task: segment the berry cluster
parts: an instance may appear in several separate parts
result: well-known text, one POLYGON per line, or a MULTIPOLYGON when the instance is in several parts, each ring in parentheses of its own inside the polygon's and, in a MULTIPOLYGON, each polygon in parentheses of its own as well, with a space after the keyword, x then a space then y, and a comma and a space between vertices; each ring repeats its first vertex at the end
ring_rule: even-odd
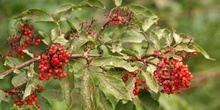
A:
POLYGON ((179 94, 181 92, 180 88, 186 88, 190 87, 191 83, 190 82, 192 78, 192 76, 190 72, 188 70, 188 65, 184 65, 182 62, 177 59, 173 58, 169 58, 169 59, 165 57, 165 58, 160 59, 157 65, 157 69, 154 71, 154 75, 157 80, 158 80, 159 84, 159 85, 163 87, 161 91, 162 93, 173 94, 176 90, 179 94))
POLYGON ((24 94, 22 93, 24 93, 23 90, 19 90, 23 88, 18 89, 20 88, 16 89, 12 89, 8 92, 6 92, 5 97, 7 97, 12 96, 10 97, 14 100, 14 104, 17 106, 28 105, 33 105, 35 104, 37 108, 40 108, 40 106, 41 105, 37 104, 38 100, 38 96, 39 92, 43 91, 44 89, 44 87, 39 85, 37 85, 37 86, 31 94, 24 100, 22 100, 24 94))
POLYGON ((147 82, 143 79, 142 81, 137 75, 139 73, 141 73, 141 71, 136 71, 138 72, 129 72, 129 75, 126 75, 122 77, 123 81, 125 81, 125 82, 132 78, 135 78, 134 86, 133 90, 133 94, 136 95, 138 95, 141 88, 141 87, 145 90, 147 90, 147 86, 145 86, 143 85, 147 82))
POLYGON ((120 25, 118 26, 122 25, 122 22, 123 24, 126 20, 124 19, 126 18, 119 15, 117 14, 119 13, 116 13, 111 16, 111 17, 113 21, 113 25, 120 25))
POLYGON ((38 46, 41 41, 41 39, 35 36, 35 34, 34 36, 32 32, 34 28, 34 26, 32 25, 30 25, 22 23, 20 24, 20 28, 17 32, 17 33, 12 35, 12 37, 9 37, 8 41, 8 45, 9 44, 12 51, 9 51, 7 55, 10 57, 13 57, 14 56, 13 51, 14 51, 17 57, 22 58, 24 57, 24 53, 23 50, 28 48, 29 46, 33 45, 38 46))
POLYGON ((69 54, 67 50, 63 49, 63 45, 59 44, 52 44, 47 51, 47 54, 42 54, 40 60, 40 66, 39 64, 38 68, 41 72, 38 76, 40 80, 45 80, 43 79, 49 80, 52 75, 54 79, 61 78, 65 77, 67 74, 63 71, 64 65, 64 64, 68 63, 68 58, 66 58, 70 55, 69 54))
POLYGON ((119 26, 123 24, 128 24, 132 21, 133 15, 133 13, 131 11, 123 9, 118 9, 114 10, 113 14, 110 15, 110 19, 111 19, 113 25, 118 25, 119 26))

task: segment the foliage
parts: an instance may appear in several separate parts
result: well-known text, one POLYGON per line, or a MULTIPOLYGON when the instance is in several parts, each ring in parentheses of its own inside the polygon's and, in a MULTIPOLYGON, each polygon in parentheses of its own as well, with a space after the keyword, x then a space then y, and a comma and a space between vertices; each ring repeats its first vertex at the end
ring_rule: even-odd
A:
POLYGON ((121 6, 122 0, 115 0, 116 7, 109 10, 98 0, 90 0, 81 2, 77 5, 69 4, 62 5, 56 10, 52 14, 41 9, 29 9, 14 17, 15 20, 20 23, 15 32, 9 37, 8 42, 10 48, 6 53, 1 56, 2 65, 5 71, 0 74, 3 80, 9 76, 13 76, 11 83, 14 86, 10 89, 3 89, 0 91, 1 107, 14 108, 12 109, 26 108, 35 109, 39 108, 48 110, 53 108, 53 103, 66 103, 63 109, 67 109, 81 108, 73 106, 76 101, 74 97, 79 98, 82 102, 81 107, 88 110, 99 109, 114 109, 118 110, 125 109, 130 109, 134 110, 141 106, 145 109, 155 109, 159 108, 158 100, 161 92, 163 93, 165 88, 166 93, 172 94, 177 90, 179 93, 182 88, 188 88, 192 77, 187 68, 189 68, 181 63, 199 52, 206 58, 212 60, 204 50, 196 44, 192 38, 184 34, 177 34, 174 30, 162 29, 156 25, 158 17, 146 8, 142 6, 136 5, 121 6), (93 15, 96 15, 89 10, 98 10, 104 13, 98 16, 106 20, 103 22, 89 16, 75 16, 74 14, 81 12, 89 12, 93 15), (30 49, 33 45, 45 47, 47 49, 37 48, 45 54, 37 54, 30 49), (39 24, 48 24, 51 28, 46 30, 44 26, 40 26, 36 30, 30 23, 39 24), (47 87, 50 82, 56 83, 56 85, 47 87), (61 98, 53 94, 62 94, 61 98), (187 71, 185 78, 183 73, 187 71), (41 87, 45 86, 45 90, 41 87))

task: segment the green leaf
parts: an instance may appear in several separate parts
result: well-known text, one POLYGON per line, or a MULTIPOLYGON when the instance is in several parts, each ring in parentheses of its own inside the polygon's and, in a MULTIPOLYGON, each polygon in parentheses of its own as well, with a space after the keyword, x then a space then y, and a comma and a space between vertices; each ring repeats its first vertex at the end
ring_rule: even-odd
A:
POLYGON ((42 92, 41 93, 42 96, 45 97, 49 99, 55 99, 59 101, 62 101, 63 99, 63 95, 61 95, 62 93, 61 89, 60 91, 61 87, 60 89, 51 89, 45 90, 42 92))
POLYGON ((0 109, 3 110, 9 110, 13 107, 14 103, 13 101, 8 102, 2 101, 0 105, 2 107, 0 109))
POLYGON ((65 45, 67 45, 65 44, 69 41, 64 38, 64 36, 66 35, 62 34, 61 35, 56 37, 53 41, 53 43, 59 43, 65 45))
POLYGON ((129 92, 130 96, 133 96, 133 92, 135 80, 135 78, 132 78, 128 80, 125 84, 126 84, 126 88, 129 92))
POLYGON ((39 34, 45 39, 41 40, 47 45, 49 45, 51 42, 51 37, 48 36, 45 32, 39 31, 39 34))
POLYGON ((146 109, 149 110, 158 110, 159 106, 159 102, 158 101, 153 99, 149 91, 143 90, 141 89, 138 95, 138 97, 143 104, 146 109))
POLYGON ((115 110, 137 110, 137 109, 133 102, 132 101, 124 102, 121 100, 117 103, 115 110))
POLYGON ((122 0, 114 0, 116 6, 120 6, 122 2, 122 0))
POLYGON ((12 78, 11 82, 14 87, 17 87, 27 82, 27 78, 26 73, 27 72, 23 71, 21 73, 12 78))
POLYGON ((32 88, 33 85, 29 84, 25 89, 24 95, 23 96, 23 100, 30 95, 32 90, 33 90, 33 86, 32 88))
POLYGON ((201 53, 205 58, 210 60, 214 60, 216 59, 210 58, 210 57, 205 50, 198 45, 196 44, 193 45, 193 46, 196 50, 196 51, 201 53))
POLYGON ((66 11, 63 13, 62 14, 60 17, 59 21, 64 21, 70 18, 71 16, 71 14, 73 10, 71 7, 70 9, 66 11))
POLYGON ((131 66, 129 63, 130 62, 127 62, 124 60, 120 58, 111 56, 105 56, 107 57, 103 57, 95 58, 91 63, 91 65, 96 66, 110 66, 124 68, 124 69, 129 71, 132 72, 130 71, 135 71, 136 69, 132 67, 131 66))
POLYGON ((27 50, 23 50, 24 54, 25 53, 32 58, 34 58, 34 57, 33 53, 31 53, 27 50))
POLYGON ((47 98, 41 96, 40 94, 38 97, 38 103, 39 103, 41 107, 39 108, 42 110, 52 110, 52 106, 48 100, 49 99, 45 99, 47 98))
POLYGON ((73 8, 74 5, 69 3, 67 4, 61 5, 55 12, 55 14, 62 13, 67 11, 73 8))
POLYGON ((154 24, 157 23, 158 19, 157 16, 152 16, 149 18, 145 19, 143 25, 142 23, 142 28, 145 32, 146 31, 154 24))
POLYGON ((5 66, 14 67, 22 63, 22 61, 17 58, 7 57, 5 57, 5 61, 4 64, 5 66))
POLYGON ((179 35, 175 33, 175 30, 172 30, 171 35, 174 39, 174 40, 178 45, 183 39, 183 38, 179 36, 179 35))
POLYGON ((99 78, 100 82, 100 86, 99 86, 100 88, 106 96, 109 96, 109 94, 114 96, 115 98, 125 100, 131 100, 131 97, 128 90, 126 88, 124 83, 121 78, 112 76, 113 75, 109 75, 97 74, 97 75, 99 78))
POLYGON ((149 90, 151 90, 156 93, 159 91, 159 86, 155 78, 151 73, 146 71, 142 71, 143 74, 142 74, 144 77, 146 81, 147 86, 151 89, 149 90))
POLYGON ((139 32, 136 30, 127 30, 126 32, 122 34, 121 38, 121 42, 127 42, 136 43, 140 43, 144 40, 145 40, 144 34, 143 36, 140 32, 139 32))
POLYGON ((0 104, 3 100, 4 101, 8 102, 8 98, 6 97, 5 96, 5 92, 0 89, 0 104))
POLYGON ((45 21, 45 20, 49 21, 47 20, 52 21, 53 21, 50 15, 50 14, 43 10, 39 9, 30 9, 25 11, 24 11, 19 15, 15 16, 14 19, 19 19, 23 18, 28 19, 43 20, 45 21))
POLYGON ((83 79, 81 86, 81 92, 80 92, 82 96, 84 101, 83 105, 83 109, 86 110, 93 110, 94 106, 94 104, 93 100, 94 100, 92 96, 93 96, 93 88, 94 90, 93 85, 94 87, 93 80, 92 82, 90 75, 89 77, 90 72, 89 74, 87 68, 83 74, 84 74, 82 81, 83 79))
POLYGON ((78 32, 78 29, 77 29, 75 24, 72 22, 68 20, 66 20, 66 21, 70 27, 71 29, 72 30, 78 32))
POLYGON ((105 7, 101 1, 99 0, 88 0, 88 1, 91 6, 100 8, 105 9, 105 7))
POLYGON ((103 106, 105 109, 106 110, 112 110, 113 108, 111 103, 107 98, 102 91, 99 91, 100 97, 100 102, 103 106))

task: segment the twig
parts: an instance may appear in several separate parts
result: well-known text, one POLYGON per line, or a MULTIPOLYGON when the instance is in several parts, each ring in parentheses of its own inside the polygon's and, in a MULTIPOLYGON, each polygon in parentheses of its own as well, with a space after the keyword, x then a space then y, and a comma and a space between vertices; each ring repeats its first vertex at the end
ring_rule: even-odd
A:
POLYGON ((102 27, 99 31, 95 38, 94 37, 94 42, 96 42, 99 38, 102 33, 106 27, 112 20, 108 20, 102 27))

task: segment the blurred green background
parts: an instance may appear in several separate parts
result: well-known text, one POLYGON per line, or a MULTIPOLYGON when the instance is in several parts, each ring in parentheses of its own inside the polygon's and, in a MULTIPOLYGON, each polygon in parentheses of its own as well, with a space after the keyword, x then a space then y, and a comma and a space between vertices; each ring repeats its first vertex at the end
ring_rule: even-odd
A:
MULTIPOLYGON (((220 50, 220 1, 218 0, 124 0, 122 5, 135 4, 139 4, 143 5, 147 7, 159 16, 159 20, 158 24, 163 28, 164 27, 173 28, 177 30, 177 33, 186 33, 189 35, 194 37, 196 42, 207 51, 212 58, 216 59, 216 61, 211 61, 207 60, 200 55, 187 61, 186 63, 189 64, 190 69, 194 76, 191 88, 184 91, 181 95, 167 96, 162 96, 160 100, 161 105, 163 110, 183 110, 187 109, 198 110, 220 110, 220 79, 220 54, 219 56, 220 50), (177 105, 183 106, 182 108, 177 105)), ((18 14, 27 9, 32 8, 40 8, 48 11, 52 13, 59 5, 66 3, 72 3, 77 4, 82 0, 0 0, 0 49, 3 54, 6 50, 6 40, 10 33, 13 27, 12 17, 18 14)), ((105 0, 101 1, 107 6, 105 7, 110 8, 114 6, 113 0, 105 0)))

